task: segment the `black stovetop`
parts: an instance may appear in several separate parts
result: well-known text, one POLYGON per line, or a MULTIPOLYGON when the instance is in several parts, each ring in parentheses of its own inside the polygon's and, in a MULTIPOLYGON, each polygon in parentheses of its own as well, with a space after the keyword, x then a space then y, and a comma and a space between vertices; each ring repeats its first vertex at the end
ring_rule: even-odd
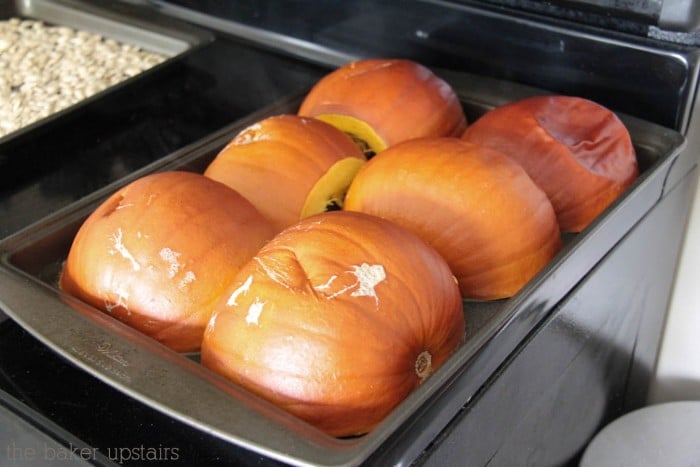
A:
POLYGON ((321 68, 220 38, 168 64, 163 68, 82 107, 77 111, 10 140, 0 146, 0 239, 20 228, 38 220, 57 209, 166 155, 276 100, 309 87, 324 72, 321 68))
MULTIPOLYGON (((8 319, 0 324, 0 409, 4 406, 15 410, 17 416, 35 426, 55 443, 39 438, 34 449, 34 461, 86 460, 97 465, 126 465, 130 466, 151 465, 193 466, 197 465, 216 466, 250 465, 271 466, 281 465, 276 462, 219 440, 148 407, 88 375, 62 359, 8 319)), ((29 442, 17 440, 0 438, 0 465, 26 465, 20 460, 31 461, 28 456, 29 442)))

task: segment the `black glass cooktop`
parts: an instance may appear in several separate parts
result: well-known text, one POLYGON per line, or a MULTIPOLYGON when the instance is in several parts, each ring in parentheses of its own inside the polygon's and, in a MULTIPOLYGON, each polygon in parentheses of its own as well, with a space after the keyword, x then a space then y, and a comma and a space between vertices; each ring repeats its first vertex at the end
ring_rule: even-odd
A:
POLYGON ((680 33, 664 31, 662 37, 651 32, 669 5, 692 4, 694 0, 671 2, 633 2, 614 0, 560 0, 544 2, 524 0, 406 0, 390 2, 373 0, 344 1, 276 0, 261 2, 253 0, 229 2, 186 0, 150 0, 151 4, 164 13, 226 34, 244 27, 257 28, 338 53, 340 57, 397 56, 413 59, 436 69, 482 74, 566 94, 583 95, 614 109, 673 128, 683 129, 685 114, 680 108, 693 91, 693 64, 662 55, 649 54, 648 46, 687 53, 700 37, 694 32, 680 33))
POLYGON ((98 189, 283 97, 306 89, 327 70, 229 40, 219 38, 129 85, 119 88, 65 116, 10 140, 0 146, 0 238, 51 213, 55 210, 98 189))
POLYGON ((142 465, 202 466, 245 465, 276 466, 276 462, 221 441, 198 430, 191 428, 144 405, 91 377, 62 359, 8 319, 0 324, 0 391, 0 421, 3 407, 13 408, 20 402, 24 407, 16 412, 19 418, 38 428, 38 432, 30 437, 20 438, 13 434, 10 438, 0 438, 0 465, 32 465, 30 461, 51 465, 51 461, 87 461, 92 464, 137 466, 142 465))

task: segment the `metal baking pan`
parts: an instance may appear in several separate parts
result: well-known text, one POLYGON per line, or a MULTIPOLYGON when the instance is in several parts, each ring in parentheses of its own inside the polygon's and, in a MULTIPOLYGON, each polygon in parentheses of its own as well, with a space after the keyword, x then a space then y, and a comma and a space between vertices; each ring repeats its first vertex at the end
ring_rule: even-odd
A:
MULTIPOLYGON (((292 465, 348 466, 361 464, 420 425, 420 435, 411 440, 412 449, 421 450, 430 443, 508 357, 584 277, 663 196, 667 175, 686 143, 682 135, 672 130, 631 117, 621 116, 630 131, 638 154, 641 174, 632 187, 582 233, 567 238, 564 249, 513 298, 490 302, 463 302, 469 337, 451 358, 385 418, 377 428, 365 436, 348 439, 335 439, 205 369, 191 356, 177 354, 101 312, 58 291, 56 280, 75 233, 87 215, 120 186, 151 172, 177 169, 201 172, 228 141, 244 127, 266 116, 295 111, 303 96, 292 96, 170 155, 102 189, 0 242, 0 307, 23 328, 73 364, 141 402, 202 431, 249 450, 292 465)), ((489 80, 476 76, 438 71, 450 81, 461 98, 470 121, 492 107, 539 92, 510 83, 489 80)))
POLYGON ((48 26, 58 26, 67 27, 75 30, 99 35, 105 39, 111 39, 123 44, 127 44, 163 56, 164 60, 154 66, 82 99, 49 115, 0 137, 0 143, 7 141, 38 126, 75 111, 86 103, 98 98, 137 79, 143 79, 153 72, 167 66, 192 50, 211 41, 213 37, 209 32, 167 19, 144 18, 129 12, 127 8, 101 8, 97 3, 80 0, 13 0, 0 2, 0 20, 18 19, 39 21, 48 26))

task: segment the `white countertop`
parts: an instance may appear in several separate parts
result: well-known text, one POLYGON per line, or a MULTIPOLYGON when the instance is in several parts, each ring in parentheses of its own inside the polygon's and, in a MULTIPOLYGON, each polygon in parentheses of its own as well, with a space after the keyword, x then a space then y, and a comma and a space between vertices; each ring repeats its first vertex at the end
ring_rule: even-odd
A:
POLYGON ((656 369, 652 379, 648 404, 671 401, 688 400, 700 400, 700 189, 695 195, 673 290, 656 369))

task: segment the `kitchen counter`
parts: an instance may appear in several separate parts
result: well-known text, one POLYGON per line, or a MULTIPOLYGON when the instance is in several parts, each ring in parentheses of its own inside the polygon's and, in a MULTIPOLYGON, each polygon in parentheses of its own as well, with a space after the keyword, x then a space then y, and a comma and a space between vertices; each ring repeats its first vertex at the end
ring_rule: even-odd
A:
POLYGON ((700 339, 697 335, 700 331, 700 288, 697 281, 700 276, 700 188, 696 193, 689 219, 673 292, 670 301, 666 323, 657 364, 651 384, 649 399, 649 404, 681 400, 700 400, 700 339))

